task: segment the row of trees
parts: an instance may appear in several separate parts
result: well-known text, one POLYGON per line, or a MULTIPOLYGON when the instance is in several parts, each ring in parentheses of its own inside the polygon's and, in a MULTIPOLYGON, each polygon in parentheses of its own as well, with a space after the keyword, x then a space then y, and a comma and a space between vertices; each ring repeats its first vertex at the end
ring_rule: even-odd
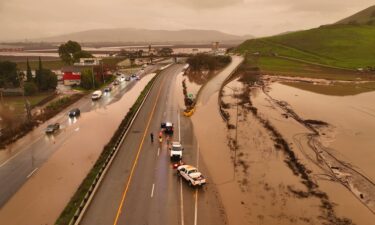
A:
POLYGON ((0 88, 16 88, 20 86, 20 81, 19 74, 17 70, 17 64, 13 62, 7 61, 0 61, 0 88))
POLYGON ((30 65, 27 59, 26 82, 25 79, 25 75, 22 71, 20 72, 17 68, 17 64, 13 62, 7 61, 0 61, 0 88, 16 88, 23 87, 26 95, 32 95, 40 91, 54 90, 57 86, 57 77, 55 73, 48 69, 43 68, 41 59, 39 57, 39 66, 35 73, 35 77, 33 77, 30 65))
POLYGON ((25 95, 32 95, 38 92, 38 91, 42 91, 55 90, 58 82, 57 77, 55 73, 48 69, 43 68, 41 59, 39 56, 39 60, 38 69, 35 70, 35 77, 32 76, 31 68, 28 60, 27 60, 26 81, 24 84, 24 87, 25 95))
POLYGON ((205 54, 198 54, 189 58, 188 58, 187 62, 190 66, 189 68, 193 71, 198 71, 207 70, 212 71, 223 68, 225 66, 231 62, 231 57, 227 56, 216 56, 205 54))

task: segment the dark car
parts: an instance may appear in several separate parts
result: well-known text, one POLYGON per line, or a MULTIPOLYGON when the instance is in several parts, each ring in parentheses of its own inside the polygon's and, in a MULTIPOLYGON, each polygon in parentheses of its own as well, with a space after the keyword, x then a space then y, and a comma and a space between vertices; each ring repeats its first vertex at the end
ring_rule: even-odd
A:
POLYGON ((56 131, 60 129, 60 124, 58 123, 54 123, 56 124, 52 124, 48 125, 45 131, 46 134, 52 134, 56 132, 56 131))
POLYGON ((106 87, 104 90, 104 92, 111 92, 112 91, 112 87, 108 86, 110 87, 106 87))
POLYGON ((164 122, 166 123, 161 123, 161 128, 164 132, 166 134, 173 135, 174 130, 173 125, 173 123, 169 122, 164 122))
POLYGON ((76 117, 80 115, 80 110, 77 108, 73 109, 69 112, 69 117, 76 117))
POLYGON ((131 78, 135 78, 136 76, 136 74, 132 74, 131 77, 131 78))

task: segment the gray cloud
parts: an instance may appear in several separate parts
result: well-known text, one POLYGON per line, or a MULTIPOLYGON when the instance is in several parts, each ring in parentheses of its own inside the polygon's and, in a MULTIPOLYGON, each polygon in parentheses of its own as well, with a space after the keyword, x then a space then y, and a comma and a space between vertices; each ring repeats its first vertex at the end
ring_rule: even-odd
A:
POLYGON ((175 0, 175 2, 180 4, 188 6, 196 9, 219 8, 225 7, 228 6, 232 6, 244 2, 244 0, 175 0))
POLYGON ((258 36, 271 35, 286 31, 310 28, 337 21, 373 4, 373 0, 302 0, 192 0, 83 0, 36 0, 31 3, 27 0, 0 0, 0 26, 2 30, 0 34, 0 40, 21 40, 49 36, 71 32, 102 28, 119 28, 129 27, 155 29, 169 29, 173 30, 184 29, 213 29, 236 34, 253 34, 258 36))

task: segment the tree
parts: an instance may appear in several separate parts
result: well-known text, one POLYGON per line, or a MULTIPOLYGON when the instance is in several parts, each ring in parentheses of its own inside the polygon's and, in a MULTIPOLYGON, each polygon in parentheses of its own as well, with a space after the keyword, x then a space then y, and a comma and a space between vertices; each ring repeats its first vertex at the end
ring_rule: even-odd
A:
POLYGON ((57 77, 55 73, 48 69, 43 69, 42 61, 40 57, 39 58, 39 65, 37 71, 36 69, 35 83, 39 90, 39 91, 43 91, 52 90, 56 89, 57 85, 57 77))
POLYGON ((20 81, 18 75, 17 68, 17 64, 9 61, 0 61, 0 88, 15 88, 20 86, 20 81))
POLYGON ((27 69, 26 74, 27 82, 31 82, 33 79, 31 70, 28 58, 27 59, 27 69))
POLYGON ((173 49, 171 48, 165 47, 161 49, 158 51, 158 53, 159 55, 164 56, 169 56, 173 53, 173 49))
POLYGON ((83 87, 85 89, 92 89, 99 86, 95 78, 94 79, 93 71, 89 69, 88 69, 81 71, 81 87, 83 87))
POLYGON ((30 82, 25 82, 24 85, 24 91, 26 96, 30 96, 33 95, 38 92, 38 88, 36 84, 32 81, 30 82))
POLYGON ((79 61, 80 58, 93 58, 93 55, 90 53, 86 51, 83 51, 79 43, 74 41, 71 41, 71 40, 64 44, 62 44, 60 45, 58 51, 60 57, 63 62, 69 65, 73 64, 75 62, 79 61))
POLYGON ((42 69, 42 71, 38 71, 39 76, 39 80, 37 84, 38 88, 40 91, 44 91, 56 89, 57 85, 57 77, 55 73, 48 69, 42 69))

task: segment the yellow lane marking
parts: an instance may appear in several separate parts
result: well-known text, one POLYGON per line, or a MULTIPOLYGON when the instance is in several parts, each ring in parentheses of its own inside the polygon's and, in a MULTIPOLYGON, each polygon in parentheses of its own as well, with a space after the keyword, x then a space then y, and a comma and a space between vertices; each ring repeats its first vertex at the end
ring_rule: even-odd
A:
POLYGON ((115 220, 113 224, 116 225, 117 225, 123 206, 126 196, 128 190, 132 179, 135 168, 137 164, 140 153, 143 146, 144 141, 151 122, 151 120, 155 111, 156 106, 159 99, 162 88, 164 86, 164 82, 165 78, 164 78, 161 85, 160 86, 157 97, 152 110, 144 133, 134 162, 132 167, 131 172, 129 177, 124 191, 122 197, 116 216, 115 220))

